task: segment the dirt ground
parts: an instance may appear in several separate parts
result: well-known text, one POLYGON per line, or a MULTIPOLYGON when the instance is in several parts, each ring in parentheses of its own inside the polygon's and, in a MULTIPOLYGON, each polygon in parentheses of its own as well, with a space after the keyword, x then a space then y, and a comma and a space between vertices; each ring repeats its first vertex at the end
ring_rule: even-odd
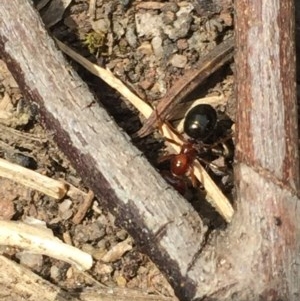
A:
MULTIPOLYGON (((137 1, 123 0, 103 1, 74 0, 70 5, 68 1, 51 1, 43 7, 43 1, 34 1, 50 33, 90 60, 110 70, 140 97, 155 105, 178 79, 202 57, 210 51, 221 41, 233 33, 233 11, 230 1, 137 1)), ((6 220, 18 220, 25 221, 28 217, 45 222, 58 238, 93 255, 95 263, 90 271, 90 275, 96 280, 109 287, 120 287, 136 289, 150 294, 168 297, 173 297, 173 291, 163 276, 147 256, 141 254, 128 234, 114 225, 114 217, 101 206, 101 199, 94 198, 83 218, 74 222, 74 215, 81 210, 82 200, 67 197, 59 201, 4 178, 0 178, 0 218, 6 220), (121 249, 117 254, 106 256, 119 245, 121 249)), ((0 62, 0 153, 2 158, 52 178, 66 181, 85 193, 90 189, 84 185, 64 155, 53 142, 51 133, 45 131, 39 122, 38 108, 22 96, 12 76, 6 68, 5 64, 0 62)), ((68 291, 82 289, 92 285, 90 280, 67 264, 49 257, 30 254, 12 248, 0 251, 5 255, 28 267, 47 280, 68 291)), ((70 62, 116 121, 128 134, 133 135, 141 126, 144 120, 130 104, 113 90, 74 62, 70 62)), ((233 94, 233 64, 225 66, 202 85, 188 99, 220 97, 220 102, 213 103, 220 115, 226 115, 234 123, 235 105, 233 94)), ((134 139, 134 143, 139 147, 156 167, 161 168, 156 159, 165 152, 162 148, 163 142, 156 133, 145 139, 134 139)), ((220 218, 207 206, 195 198, 192 190, 193 197, 189 197, 201 214, 211 226, 220 225, 220 218)), ((232 199, 232 182, 228 181, 223 187, 228 196, 232 199)), ((222 184, 225 178, 216 176, 222 184)))

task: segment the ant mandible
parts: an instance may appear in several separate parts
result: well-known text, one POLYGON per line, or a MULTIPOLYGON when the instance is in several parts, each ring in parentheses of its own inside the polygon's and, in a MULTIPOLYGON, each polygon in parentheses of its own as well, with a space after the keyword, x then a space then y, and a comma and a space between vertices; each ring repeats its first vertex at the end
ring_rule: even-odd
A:
MULTIPOLYGON (((192 165, 197 156, 198 152, 197 148, 195 146, 198 141, 204 141, 211 135, 217 124, 217 115, 215 110, 212 106, 205 104, 200 104, 191 109, 187 114, 185 118, 183 127, 184 131, 190 138, 189 140, 184 139, 182 135, 176 131, 171 126, 170 128, 176 135, 180 137, 182 141, 186 141, 181 146, 180 153, 168 155, 163 157, 160 161, 170 160, 170 171, 164 171, 161 173, 164 179, 178 191, 182 194, 184 194, 186 189, 186 183, 183 178, 184 174, 190 176, 193 185, 195 188, 197 181, 194 175, 192 165)), ((167 139, 168 142, 178 145, 178 143, 171 139, 167 139)))

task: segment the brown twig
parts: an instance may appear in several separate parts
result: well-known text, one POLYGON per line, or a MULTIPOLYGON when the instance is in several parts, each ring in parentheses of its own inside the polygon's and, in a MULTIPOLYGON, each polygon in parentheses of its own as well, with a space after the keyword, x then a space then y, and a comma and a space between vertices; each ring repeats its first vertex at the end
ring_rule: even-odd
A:
POLYGON ((91 191, 89 191, 83 198, 83 199, 78 208, 78 210, 77 212, 72 219, 73 223, 77 224, 81 223, 85 216, 88 210, 91 206, 93 202, 94 197, 94 193, 91 191))
MULTIPOLYGON (((206 79, 222 66, 232 59, 234 47, 234 39, 233 37, 224 41, 216 47, 199 61, 195 69, 189 70, 184 76, 179 79, 169 91, 160 101, 156 109, 160 119, 167 120, 170 116, 170 114, 176 105, 190 93, 206 79)), ((153 112, 143 126, 137 133, 136 136, 143 137, 151 133, 155 127, 156 120, 156 116, 153 112)))

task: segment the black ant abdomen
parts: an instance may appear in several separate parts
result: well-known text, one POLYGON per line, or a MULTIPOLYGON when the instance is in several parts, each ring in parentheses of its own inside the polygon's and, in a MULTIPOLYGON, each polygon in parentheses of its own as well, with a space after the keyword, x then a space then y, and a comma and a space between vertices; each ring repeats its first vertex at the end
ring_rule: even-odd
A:
POLYGON ((190 110, 187 114, 184 121, 184 132, 191 138, 195 140, 204 140, 208 138, 213 132, 216 126, 217 122, 217 114, 214 108, 207 104, 199 104, 190 110))

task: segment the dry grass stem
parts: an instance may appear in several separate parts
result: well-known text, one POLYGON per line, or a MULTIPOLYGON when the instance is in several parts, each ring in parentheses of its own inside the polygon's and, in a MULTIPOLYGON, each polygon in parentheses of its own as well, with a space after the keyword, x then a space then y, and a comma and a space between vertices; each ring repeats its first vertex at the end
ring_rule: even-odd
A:
POLYGON ((0 221, 0 245, 3 245, 17 247, 24 249, 36 254, 41 254, 64 261, 73 265, 80 270, 86 270, 91 268, 93 263, 92 256, 74 247, 64 243, 57 238, 53 236, 52 231, 46 228, 42 228, 19 222, 7 221, 0 221))
POLYGON ((68 190, 68 185, 60 181, 55 180, 31 170, 23 167, 16 164, 11 163, 1 158, 0 159, 0 176, 21 184, 25 186, 43 193, 57 200, 62 199, 66 194, 68 190))
POLYGON ((90 0, 89 5, 88 15, 92 21, 93 21, 95 17, 96 7, 96 0, 90 0))

